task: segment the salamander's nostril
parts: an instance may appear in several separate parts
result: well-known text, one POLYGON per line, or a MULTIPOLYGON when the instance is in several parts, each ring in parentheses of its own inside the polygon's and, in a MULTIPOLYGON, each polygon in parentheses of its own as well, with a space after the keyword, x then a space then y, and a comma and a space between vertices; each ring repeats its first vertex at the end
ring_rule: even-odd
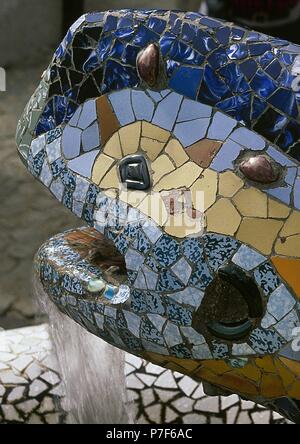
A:
POLYGON ((258 319, 262 319, 264 310, 261 295, 257 286, 249 276, 233 263, 220 268, 216 277, 207 288, 202 304, 194 316, 193 321, 193 327, 198 331, 202 333, 208 333, 214 337, 231 341, 240 340, 248 336, 258 319))

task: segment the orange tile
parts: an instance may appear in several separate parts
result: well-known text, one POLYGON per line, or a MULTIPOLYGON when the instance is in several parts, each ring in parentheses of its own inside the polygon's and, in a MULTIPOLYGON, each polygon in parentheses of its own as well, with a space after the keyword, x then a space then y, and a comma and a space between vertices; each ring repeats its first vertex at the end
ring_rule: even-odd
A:
POLYGON ((285 257, 275 256, 271 260, 278 272, 281 276, 290 286, 294 291, 300 299, 300 259, 294 259, 285 257))
POLYGON ((295 376, 300 378, 300 362, 295 361, 285 358, 281 357, 280 359, 283 363, 286 366, 292 371, 295 376))
POLYGON ((262 377, 260 389, 260 394, 268 399, 269 399, 286 396, 287 393, 280 378, 278 376, 269 374, 268 375, 264 374, 262 377))
POLYGON ((120 126, 116 116, 113 112, 112 108, 106 96, 101 96, 96 100, 97 106, 97 111, 98 119, 100 126, 100 133, 102 147, 106 143, 115 132, 119 130, 120 126))

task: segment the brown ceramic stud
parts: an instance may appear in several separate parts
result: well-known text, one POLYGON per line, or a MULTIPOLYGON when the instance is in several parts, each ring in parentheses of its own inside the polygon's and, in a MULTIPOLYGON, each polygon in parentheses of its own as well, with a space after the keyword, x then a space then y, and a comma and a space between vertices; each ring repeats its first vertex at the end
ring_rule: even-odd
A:
POLYGON ((137 67, 139 75, 144 82, 151 87, 156 86, 159 73, 159 51, 158 47, 154 44, 150 44, 138 57, 137 62, 137 67))
POLYGON ((239 167, 240 171, 244 174, 246 178, 253 181, 266 184, 272 183, 279 179, 279 173, 274 167, 272 163, 269 159, 262 155, 257 155, 259 156, 252 157, 245 161, 241 163, 239 167))

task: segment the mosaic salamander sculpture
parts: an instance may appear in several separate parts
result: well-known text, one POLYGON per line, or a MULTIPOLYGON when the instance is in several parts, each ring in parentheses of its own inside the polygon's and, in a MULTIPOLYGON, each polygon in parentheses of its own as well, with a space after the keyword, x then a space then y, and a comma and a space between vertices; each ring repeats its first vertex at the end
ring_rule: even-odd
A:
POLYGON ((299 103, 300 46, 195 13, 123 10, 84 15, 73 25, 59 48, 20 120, 17 137, 20 156, 30 172, 46 186, 54 196, 90 227, 59 234, 41 247, 36 259, 36 268, 44 289, 60 310, 89 331, 119 348, 202 381, 210 392, 235 393, 271 407, 296 422, 300 422, 300 344, 299 337, 300 259, 300 130, 299 103))

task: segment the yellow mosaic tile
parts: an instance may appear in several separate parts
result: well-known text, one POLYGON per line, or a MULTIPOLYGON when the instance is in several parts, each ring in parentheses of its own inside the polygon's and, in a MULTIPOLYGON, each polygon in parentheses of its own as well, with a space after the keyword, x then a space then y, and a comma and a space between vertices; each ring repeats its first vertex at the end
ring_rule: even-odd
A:
POLYGON ((267 218, 267 201, 268 199, 266 194, 254 188, 240 190, 233 199, 233 200, 239 212, 244 216, 252 217, 267 218))
POLYGON ((276 374, 277 372, 274 361, 272 356, 267 356, 265 357, 260 359, 256 359, 255 362, 255 363, 257 366, 258 367, 265 371, 265 372, 272 373, 276 374))
POLYGON ((170 172, 175 170, 175 168, 173 164, 167 155, 164 154, 160 156, 153 162, 151 167, 153 172, 153 184, 155 184, 166 174, 170 173, 170 172))
POLYGON ((278 202, 275 200, 271 198, 269 198, 268 207, 268 216, 271 218, 284 219, 288 217, 291 211, 289 207, 283 204, 278 202))
POLYGON ((293 211, 285 223, 282 230, 281 229, 280 236, 286 237, 297 234, 300 234, 300 212, 298 211, 293 211))
POLYGON ((236 372, 241 375, 255 382, 259 381, 261 377, 261 370, 256 367, 251 361, 246 367, 240 369, 236 369, 236 372))
POLYGON ((159 193, 151 193, 150 195, 146 195, 144 200, 138 207, 139 210, 156 222, 159 226, 163 226, 167 221, 169 216, 167 211, 163 200, 159 193))
POLYGON ((300 235, 297 235, 286 238, 283 237, 277 240, 275 247, 275 253, 281 255, 293 257, 299 257, 300 245, 300 235))
POLYGON ((136 122, 132 124, 124 127, 119 130, 119 133, 122 149, 124 156, 125 156, 136 153, 138 150, 140 145, 141 129, 141 122, 136 122))
POLYGON ((242 179, 232 172, 230 171, 226 171, 228 172, 221 173, 219 176, 219 194, 224 197, 233 197, 244 185, 244 183, 242 179))
POLYGON ((240 224, 241 220, 241 216, 233 205, 229 199, 221 198, 208 210, 207 215, 207 231, 212 232, 229 235, 233 236, 236 232, 240 224))
POLYGON ((299 400, 300 400, 300 382, 298 381, 294 383, 288 391, 288 395, 294 399, 299 400))
POLYGON ((112 136, 105 146, 103 152, 105 153, 103 154, 108 154, 112 157, 116 159, 121 159, 123 156, 120 142, 119 133, 117 132, 112 136))
POLYGON ((203 170, 199 166, 192 162, 188 162, 174 171, 163 177, 154 188, 155 191, 167 190, 183 188, 190 188, 191 186, 200 175, 203 170))
POLYGON ((281 362, 279 358, 275 358, 274 360, 278 375, 279 374, 284 385, 286 387, 290 386, 294 381, 295 379, 295 377, 289 369, 281 362))
POLYGON ((188 161, 189 161, 189 157, 186 153, 184 149, 178 140, 174 139, 171 139, 167 145, 165 149, 165 153, 168 154, 177 167, 181 166, 188 161))
POLYGON ((217 173, 209 169, 204 171, 199 179, 195 182, 191 188, 192 196, 193 203, 194 207, 200 211, 205 211, 209 208, 215 203, 217 194, 218 182, 218 177, 217 173))
POLYGON ((263 219, 251 218, 245 217, 242 221, 236 237, 239 240, 255 248, 259 251, 264 254, 270 254, 275 240, 283 224, 282 222, 270 219, 263 219))
POLYGON ((115 188, 118 189, 120 185, 120 180, 118 174, 117 167, 115 166, 113 166, 110 170, 104 177, 101 181, 100 184, 100 188, 107 189, 111 188, 115 188))
POLYGON ((156 140, 160 142, 164 142, 165 143, 169 140, 170 136, 170 132, 150 123, 146 122, 142 122, 142 136, 148 138, 156 140))
POLYGON ((193 219, 189 217, 186 213, 182 214, 177 214, 173 216, 169 216, 166 224, 163 230, 168 234, 175 237, 182 238, 191 235, 195 234, 199 234, 203 231, 204 227, 203 218, 193 219))
POLYGON ((95 184, 99 185, 101 181, 106 174, 114 163, 116 161, 104 154, 101 154, 96 160, 93 168, 92 175, 92 180, 95 184))
POLYGON ((159 142, 155 140, 148 138, 142 137, 140 145, 141 149, 145 152, 150 160, 154 161, 165 147, 165 143, 163 142, 159 142))
POLYGON ((281 380, 278 376, 270 374, 263 374, 262 377, 261 381, 260 390, 262 396, 268 398, 266 399, 278 398, 286 395, 286 390, 283 385, 281 380))

